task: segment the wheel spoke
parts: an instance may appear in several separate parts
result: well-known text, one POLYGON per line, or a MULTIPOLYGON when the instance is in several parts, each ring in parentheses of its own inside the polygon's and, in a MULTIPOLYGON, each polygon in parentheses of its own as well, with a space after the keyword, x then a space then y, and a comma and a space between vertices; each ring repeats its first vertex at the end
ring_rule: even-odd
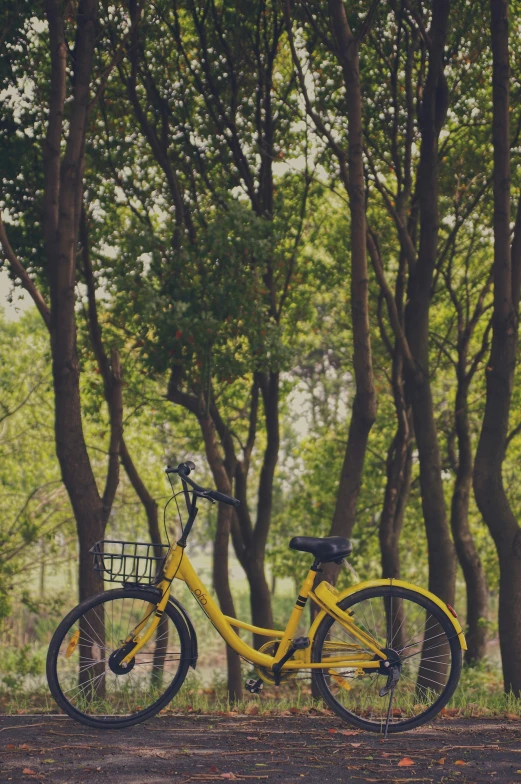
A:
POLYGON ((62 708, 81 721, 107 726, 117 726, 118 722, 128 722, 142 714, 153 715, 164 703, 166 698, 173 697, 184 679, 188 665, 188 658, 184 647, 186 636, 180 638, 181 628, 174 620, 176 610, 166 611, 163 617, 160 636, 153 634, 126 670, 117 669, 118 661, 110 658, 120 649, 123 642, 140 622, 151 617, 147 607, 151 600, 136 595, 137 589, 123 589, 104 593, 91 602, 83 612, 78 607, 78 614, 63 631, 59 627, 60 641, 53 648, 55 681, 50 681, 53 694, 62 708), (81 631, 74 642, 75 630, 81 631))
MULTIPOLYGON (((392 684, 393 694, 385 689, 380 697, 383 686, 389 683, 390 670, 359 667, 334 670, 334 677, 326 672, 315 670, 313 675, 326 702, 342 717, 368 729, 381 730, 385 725, 391 733, 412 723, 416 726, 434 716, 448 700, 455 687, 461 666, 461 652, 454 652, 451 642, 455 635, 449 631, 451 624, 422 594, 392 586, 365 590, 346 599, 339 605, 345 610, 349 610, 357 626, 369 634, 382 645, 394 650, 400 667, 398 681, 392 684)), ((327 661, 329 656, 335 656, 342 645, 355 636, 329 615, 323 621, 317 632, 313 652, 313 661, 327 661)), ((360 653, 375 659, 373 652, 357 641, 360 653)))

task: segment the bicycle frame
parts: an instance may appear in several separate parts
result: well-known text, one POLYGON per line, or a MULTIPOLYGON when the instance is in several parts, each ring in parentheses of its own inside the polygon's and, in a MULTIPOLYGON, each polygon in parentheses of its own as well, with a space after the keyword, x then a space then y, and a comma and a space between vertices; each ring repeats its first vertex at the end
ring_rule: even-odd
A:
POLYGON ((308 649, 296 651, 292 658, 282 665, 281 670, 358 668, 379 670, 381 661, 387 658, 375 639, 357 627, 349 613, 327 607, 312 591, 316 571, 312 568, 305 579, 284 631, 260 628, 224 615, 193 568, 182 544, 177 543, 170 551, 165 562, 162 581, 157 585, 161 592, 161 600, 156 604, 150 604, 142 621, 132 631, 122 643, 135 642, 134 647, 130 649, 121 663, 128 664, 152 637, 167 604, 173 579, 184 581, 208 618, 228 645, 245 659, 254 664, 269 670, 282 659, 290 647, 307 600, 310 596, 324 609, 331 614, 371 653, 356 651, 356 659, 344 656, 330 657, 324 662, 310 662, 308 649), (253 632, 259 635, 281 640, 274 656, 260 652, 249 645, 234 631, 234 627, 253 632))

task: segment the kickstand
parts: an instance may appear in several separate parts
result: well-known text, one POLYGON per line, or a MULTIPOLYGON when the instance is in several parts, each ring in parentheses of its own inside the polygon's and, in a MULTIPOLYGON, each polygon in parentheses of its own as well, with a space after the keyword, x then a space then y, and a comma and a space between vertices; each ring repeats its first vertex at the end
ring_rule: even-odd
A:
POLYGON ((386 721, 384 736, 384 741, 387 737, 388 729, 392 706, 394 695, 394 686, 390 691, 390 697, 386 721))

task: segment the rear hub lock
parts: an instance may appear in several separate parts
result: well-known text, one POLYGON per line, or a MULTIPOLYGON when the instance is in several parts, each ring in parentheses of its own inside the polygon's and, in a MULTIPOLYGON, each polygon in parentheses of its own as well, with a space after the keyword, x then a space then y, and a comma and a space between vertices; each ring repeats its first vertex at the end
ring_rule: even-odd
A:
POLYGON ((387 681, 384 687, 380 690, 379 695, 380 697, 384 697, 391 691, 393 691, 398 682, 400 677, 402 664, 399 654, 391 648, 383 648, 382 652, 386 654, 387 658, 386 660, 381 660, 378 672, 379 674, 387 676, 387 681))

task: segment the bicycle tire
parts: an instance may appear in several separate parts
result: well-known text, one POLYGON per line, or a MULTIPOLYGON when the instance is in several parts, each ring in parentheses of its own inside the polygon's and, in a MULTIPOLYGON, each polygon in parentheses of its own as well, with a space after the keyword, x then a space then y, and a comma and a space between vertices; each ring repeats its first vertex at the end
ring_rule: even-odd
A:
MULTIPOLYGON (((178 692, 187 674, 191 660, 191 643, 186 623, 181 614, 170 601, 165 608, 164 614, 172 623, 178 636, 180 650, 178 659, 179 665, 172 680, 160 697, 145 708, 123 716, 87 714, 71 702, 64 693, 58 672, 58 664, 61 650, 69 631, 80 619, 100 605, 119 600, 140 600, 144 603, 156 604, 158 600, 157 592, 144 588, 137 587, 110 590, 89 598, 79 604, 61 621, 52 638, 48 650, 46 668, 48 684, 52 695, 59 707, 72 718, 89 727, 113 729, 120 729, 138 724, 152 717, 168 704, 178 692)), ((107 665, 104 669, 109 672, 107 665)))
MULTIPOLYGON (((396 600, 408 601, 422 608, 433 617, 446 636, 446 641, 441 640, 430 647, 450 651, 442 656, 450 656, 450 669, 447 662, 447 679, 439 693, 430 686, 430 691, 434 692, 432 703, 427 709, 409 717, 396 721, 391 707, 391 717, 394 721, 389 721, 387 729, 388 733, 405 731, 418 727, 434 718, 448 702, 456 689, 461 672, 462 662, 462 651, 458 636, 449 618, 439 606, 423 595, 412 590, 390 585, 364 589, 340 601, 337 605, 343 610, 349 610, 356 613, 356 606, 361 607, 361 603, 373 599, 391 600, 392 609, 392 597, 396 600)), ((386 723, 382 718, 368 720, 366 716, 358 715, 339 701, 332 692, 334 679, 325 670, 313 670, 312 677, 317 689, 328 706, 342 719, 362 729, 380 733, 386 723)), ((326 615, 320 624, 315 635, 312 650, 312 662, 324 661, 324 646, 328 644, 338 653, 338 643, 328 643, 327 639, 335 623, 341 626, 332 616, 326 615)), ((351 695, 352 684, 372 673, 368 670, 361 676, 355 676, 344 689, 354 703, 357 697, 351 695)), ((419 673, 424 660, 424 638, 421 651, 410 654, 411 644, 407 655, 403 662, 420 654, 419 673)), ((438 660, 434 666, 440 667, 442 654, 437 650, 434 658, 438 660)), ((386 679, 373 676, 375 682, 386 684, 386 679)), ((340 687, 338 692, 342 698, 346 699, 340 687)), ((430 636, 426 641, 435 640, 435 636, 430 636)), ((424 628, 425 636, 430 629, 424 628)), ((411 693, 412 687, 406 684, 411 693)), ((421 677, 425 677, 424 669, 421 677)), ((386 619, 386 626, 390 625, 386 619)))

